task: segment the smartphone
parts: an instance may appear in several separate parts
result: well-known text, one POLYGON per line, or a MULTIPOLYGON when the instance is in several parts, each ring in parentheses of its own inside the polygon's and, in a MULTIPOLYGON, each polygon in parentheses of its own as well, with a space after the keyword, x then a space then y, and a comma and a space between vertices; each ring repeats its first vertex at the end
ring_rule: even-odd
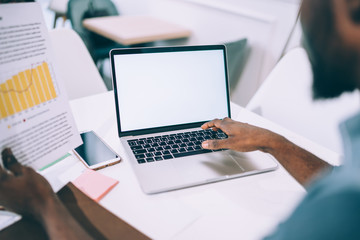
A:
POLYGON ((75 154, 88 168, 95 170, 110 166, 120 162, 121 158, 107 145, 96 135, 94 131, 87 131, 89 132, 84 132, 80 134, 81 138, 82 138, 83 144, 73 150, 75 154))

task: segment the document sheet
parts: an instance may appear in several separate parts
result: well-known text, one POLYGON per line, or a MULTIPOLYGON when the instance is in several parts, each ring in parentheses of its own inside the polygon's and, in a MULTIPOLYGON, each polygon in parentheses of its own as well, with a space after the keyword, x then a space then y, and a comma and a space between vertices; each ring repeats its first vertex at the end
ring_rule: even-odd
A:
POLYGON ((75 147, 81 144, 81 139, 77 130, 68 102, 66 93, 56 68, 47 29, 43 17, 41 8, 38 3, 16 3, 14 4, 0 4, 0 134, 0 150, 10 147, 16 157, 22 164, 30 166, 38 170, 43 169, 75 147))
POLYGON ((21 216, 17 214, 3 210, 0 209, 0 231, 11 225, 16 222, 20 220, 21 218, 21 216))

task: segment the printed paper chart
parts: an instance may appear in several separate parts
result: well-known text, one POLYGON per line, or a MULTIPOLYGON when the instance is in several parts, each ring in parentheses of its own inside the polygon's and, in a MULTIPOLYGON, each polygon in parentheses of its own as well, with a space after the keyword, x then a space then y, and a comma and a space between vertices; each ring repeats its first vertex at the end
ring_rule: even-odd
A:
POLYGON ((31 108, 35 106, 48 101, 57 97, 57 94, 54 86, 54 82, 51 75, 48 63, 47 62, 43 62, 23 71, 19 72, 3 82, 0 82, 0 119, 2 119, 31 108))

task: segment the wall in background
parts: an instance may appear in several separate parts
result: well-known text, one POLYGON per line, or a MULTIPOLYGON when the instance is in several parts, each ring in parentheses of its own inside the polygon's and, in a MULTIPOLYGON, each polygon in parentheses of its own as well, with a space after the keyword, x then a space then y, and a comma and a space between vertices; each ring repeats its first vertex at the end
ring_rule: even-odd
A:
MULTIPOLYGON (((189 39, 163 42, 156 42, 157 45, 215 44, 229 42, 238 40, 242 38, 247 38, 250 51, 245 66, 239 79, 236 84, 232 84, 231 88, 231 100, 241 105, 245 106, 281 57, 284 52, 290 49, 294 46, 298 46, 300 42, 301 30, 298 24, 289 42, 288 46, 285 46, 288 41, 293 28, 295 24, 298 12, 300 0, 130 0, 113 0, 118 7, 120 14, 125 15, 149 15, 175 23, 186 27, 192 30, 192 35, 189 39)), ((38 0, 42 5, 44 10, 46 22, 50 28, 53 24, 54 13, 47 9, 50 0, 38 0)), ((57 27, 62 27, 62 19, 58 19, 57 27)), ((67 21, 64 27, 71 27, 70 23, 67 21)), ((65 2, 68 0, 53 0, 52 1, 65 2)))
MULTIPOLYGON (((114 0, 122 14, 131 15, 145 14, 153 16, 176 23, 180 24, 192 30, 193 34, 188 40, 177 41, 173 41, 172 44, 214 44, 234 41, 243 38, 247 38, 250 49, 250 54, 248 58, 244 69, 237 85, 232 86, 231 100, 241 105, 245 106, 250 99, 281 57, 291 32, 295 24, 299 6, 299 0, 134 0, 130 1, 124 0, 114 0)), ((289 42, 293 45, 298 45, 300 36, 297 36, 289 42)))

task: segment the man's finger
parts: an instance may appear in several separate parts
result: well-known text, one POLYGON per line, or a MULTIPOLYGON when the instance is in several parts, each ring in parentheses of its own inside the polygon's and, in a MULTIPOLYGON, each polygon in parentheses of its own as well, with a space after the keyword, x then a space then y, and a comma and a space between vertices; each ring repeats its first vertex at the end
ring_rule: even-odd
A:
MULTIPOLYGON (((7 178, 8 174, 6 170, 0 165, 0 180, 4 180, 3 179, 7 178)), ((5 149, 6 150, 5 148, 2 152, 2 157, 4 153, 5 149)))
POLYGON ((202 147, 205 149, 213 149, 211 150, 224 149, 229 148, 228 145, 229 142, 228 139, 222 139, 220 140, 209 140, 205 141, 202 143, 202 147))
POLYGON ((1 165, 0 166, 0 180, 2 180, 6 178, 7 176, 7 172, 3 169, 1 165))
POLYGON ((15 157, 12 153, 12 151, 8 148, 7 148, 2 151, 2 158, 4 165, 4 167, 11 171, 14 175, 18 175, 22 173, 22 165, 19 163, 18 162, 15 157))
POLYGON ((205 123, 201 126, 203 130, 204 129, 215 128, 220 129, 221 121, 223 120, 215 119, 209 122, 205 123))

